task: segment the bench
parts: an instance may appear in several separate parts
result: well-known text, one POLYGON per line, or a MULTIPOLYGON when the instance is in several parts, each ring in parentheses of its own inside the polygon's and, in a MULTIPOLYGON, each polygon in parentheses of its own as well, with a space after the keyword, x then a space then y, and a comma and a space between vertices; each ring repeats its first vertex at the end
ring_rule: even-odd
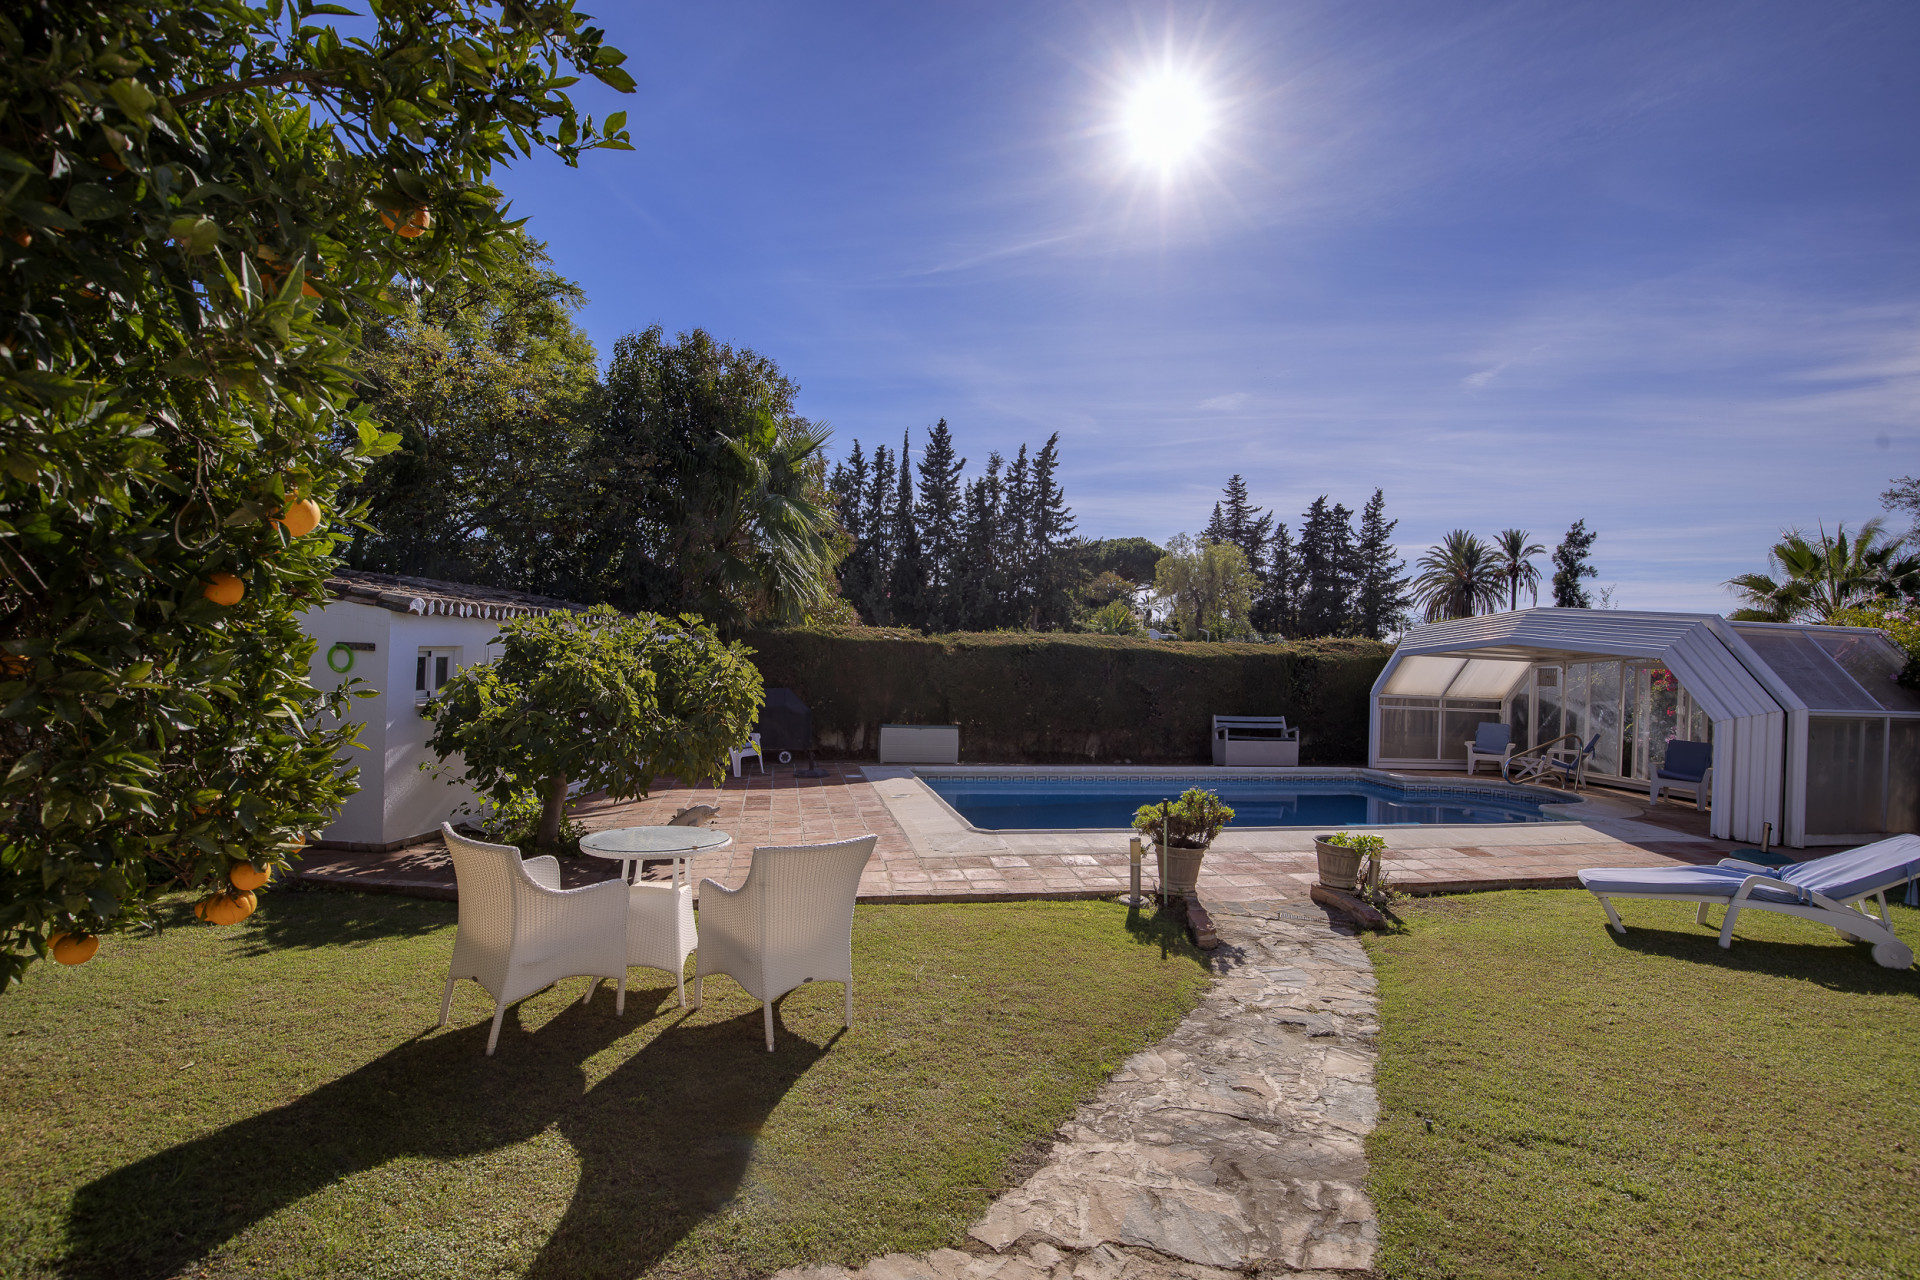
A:
POLYGON ((1297 767, 1299 763, 1299 729, 1288 727, 1284 717, 1215 715, 1212 719, 1212 761, 1214 765, 1229 767, 1297 767))

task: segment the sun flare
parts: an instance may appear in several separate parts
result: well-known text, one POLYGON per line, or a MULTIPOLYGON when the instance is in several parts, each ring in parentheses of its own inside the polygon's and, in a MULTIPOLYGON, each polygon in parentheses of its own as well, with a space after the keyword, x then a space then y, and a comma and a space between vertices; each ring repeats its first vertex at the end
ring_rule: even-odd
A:
POLYGON ((1128 96, 1123 107, 1122 126, 1135 161, 1167 171, 1195 155, 1206 140, 1214 124, 1214 109, 1201 85, 1193 78, 1164 70, 1139 83, 1128 96))

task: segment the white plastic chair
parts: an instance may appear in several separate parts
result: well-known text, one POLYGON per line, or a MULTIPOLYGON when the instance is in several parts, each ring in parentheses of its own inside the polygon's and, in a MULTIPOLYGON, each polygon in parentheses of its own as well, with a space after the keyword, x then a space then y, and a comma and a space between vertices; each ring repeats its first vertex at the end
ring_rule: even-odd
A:
POLYGON ((710 878, 701 882, 701 933, 692 1007, 701 1007, 703 977, 722 972, 733 978, 752 996, 762 1002, 768 1052, 774 1049, 772 1002, 808 981, 837 981, 844 985, 846 1027, 852 1026, 851 941, 853 911, 862 872, 878 838, 870 835, 813 846, 755 848, 747 879, 738 890, 729 890, 710 878))
POLYGON ((766 773, 761 747, 761 733, 755 732, 750 734, 748 743, 728 752, 733 777, 738 778, 742 776, 742 762, 745 757, 752 756, 757 762, 762 773, 766 773))
POLYGON ((518 848, 467 839, 442 823, 442 834, 454 865, 458 890, 458 927, 438 1025, 449 1022, 455 982, 470 977, 495 997, 496 1007, 486 1053, 494 1054, 506 1006, 569 976, 587 976, 589 981, 584 1001, 589 1000, 603 977, 617 980, 616 1013, 623 1013, 627 965, 628 885, 617 880, 570 890, 562 890, 558 860, 548 855, 522 860, 518 848))

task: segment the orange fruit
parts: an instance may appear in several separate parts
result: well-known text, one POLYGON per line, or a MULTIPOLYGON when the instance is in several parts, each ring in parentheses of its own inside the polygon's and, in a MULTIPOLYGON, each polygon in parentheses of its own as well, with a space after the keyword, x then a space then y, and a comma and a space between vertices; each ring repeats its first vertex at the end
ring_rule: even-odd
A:
POLYGON ((249 863, 240 863, 232 866, 229 871, 229 879, 235 890, 242 891, 251 891, 259 888, 266 884, 270 878, 270 873, 256 868, 249 863))
POLYGON ((289 505, 277 520, 292 537, 302 537, 314 531, 321 524, 322 514, 319 504, 310 498, 300 500, 289 505))
POLYGON ((233 925, 252 914, 257 907, 257 900, 253 892, 239 891, 233 893, 212 895, 201 900, 195 907, 195 916, 215 925, 233 925))
POLYGON ((244 597, 245 586, 237 576, 229 572, 221 571, 210 576, 203 590, 204 597, 217 604, 228 606, 236 604, 244 597))
POLYGON ((86 963, 98 951, 99 941, 97 935, 56 933, 49 940, 51 953, 56 962, 65 965, 78 965, 86 963))
POLYGON ((404 238, 415 238, 431 228, 432 222, 430 213, 424 206, 412 210, 403 221, 389 211, 381 210, 381 218, 386 227, 404 238))

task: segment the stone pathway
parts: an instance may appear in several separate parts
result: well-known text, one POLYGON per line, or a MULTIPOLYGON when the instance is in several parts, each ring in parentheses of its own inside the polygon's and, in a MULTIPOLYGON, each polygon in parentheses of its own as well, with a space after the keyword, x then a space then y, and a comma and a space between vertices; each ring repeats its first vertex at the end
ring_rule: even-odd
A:
POLYGON ((1201 1003, 1166 1039, 1131 1058, 1062 1129, 1044 1167, 998 1198, 971 1231, 967 1249, 887 1255, 852 1271, 831 1265, 788 1269, 774 1280, 1224 1280, 1235 1274, 1334 1277, 1368 1273, 1378 1243, 1377 1219, 1364 1191, 1364 1139, 1375 1123, 1375 983, 1368 960, 1353 933, 1310 905, 1269 901, 1223 904, 1214 911, 1223 946, 1214 953, 1216 977, 1201 1003))

